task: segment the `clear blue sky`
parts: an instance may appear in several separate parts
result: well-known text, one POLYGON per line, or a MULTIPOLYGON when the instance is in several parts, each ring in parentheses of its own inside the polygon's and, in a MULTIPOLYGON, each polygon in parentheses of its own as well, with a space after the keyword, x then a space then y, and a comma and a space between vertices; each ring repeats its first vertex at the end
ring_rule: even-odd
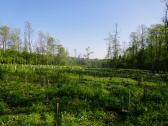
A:
POLYGON ((23 33, 24 25, 25 21, 29 21, 33 24, 34 34, 37 34, 39 30, 50 33, 60 40, 63 45, 68 49, 71 55, 74 55, 72 50, 76 47, 78 55, 80 53, 84 54, 86 46, 90 46, 94 53, 92 57, 102 58, 105 57, 106 51, 106 41, 103 40, 108 36, 108 33, 114 31, 114 24, 118 22, 120 38, 121 42, 124 41, 128 41, 130 32, 136 31, 138 25, 143 24, 149 26, 156 23, 161 23, 161 19, 164 12, 164 5, 158 0, 0 0, 0 25, 6 24, 13 28, 21 28, 23 33))

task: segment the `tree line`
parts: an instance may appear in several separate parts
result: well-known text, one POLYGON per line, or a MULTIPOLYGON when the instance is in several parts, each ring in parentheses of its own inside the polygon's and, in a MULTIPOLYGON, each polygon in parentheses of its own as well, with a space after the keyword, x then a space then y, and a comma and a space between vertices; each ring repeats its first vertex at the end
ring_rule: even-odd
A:
POLYGON ((45 33, 41 31, 39 31, 38 36, 38 38, 34 44, 33 41, 33 30, 32 25, 30 22, 26 22, 25 24, 25 28, 23 37, 22 38, 20 29, 16 29, 16 28, 13 29, 6 25, 4 25, 0 26, 0 48, 1 46, 0 55, 0 63, 9 63, 28 64, 58 64, 63 65, 66 63, 66 59, 68 55, 68 53, 65 48, 61 45, 57 39, 47 33, 45 33))
POLYGON ((74 49, 74 57, 70 57, 67 50, 52 36, 46 33, 40 31, 38 34, 38 38, 36 42, 36 46, 33 46, 32 37, 33 30, 32 29, 31 23, 27 22, 26 21, 24 35, 24 40, 21 39, 21 33, 19 29, 12 29, 4 25, 0 27, 0 42, 1 46, 0 53, 0 63, 8 63, 27 64, 31 64, 38 65, 36 64, 61 65, 83 65, 93 67, 103 67, 124 68, 145 69, 161 71, 167 71, 168 69, 168 23, 164 19, 164 24, 155 24, 148 28, 144 25, 140 25, 137 30, 138 31, 130 33, 130 38, 129 47, 124 50, 121 49, 119 38, 119 34, 117 28, 117 23, 115 26, 115 30, 114 35, 110 33, 108 37, 105 39, 108 43, 107 52, 106 58, 102 60, 94 59, 90 59, 90 55, 94 53, 92 52, 90 47, 86 47, 86 53, 84 56, 80 55, 77 56, 77 51, 78 50, 74 49))
POLYGON ((130 34, 130 38, 129 47, 125 50, 122 53, 119 45, 119 41, 116 36, 116 32, 114 35, 110 34, 109 33, 108 42, 108 46, 106 60, 107 58, 107 64, 105 65, 109 65, 111 67, 115 67, 132 68, 141 69, 160 70, 168 70, 168 44, 167 39, 168 41, 168 36, 167 32, 168 30, 168 26, 164 27, 166 26, 162 24, 156 24, 148 28, 143 25, 139 26, 137 31, 130 34))
POLYGON ((104 62, 103 66, 107 67, 113 67, 143 69, 147 69, 155 71, 168 71, 168 1, 164 0, 165 4, 165 14, 163 19, 163 23, 159 24, 155 24, 149 27, 147 27, 144 25, 140 25, 137 29, 137 31, 131 33, 130 36, 129 47, 121 52, 119 39, 119 35, 117 30, 117 26, 116 24, 115 31, 112 35, 111 32, 106 40, 108 43, 107 53, 106 58, 106 62, 104 62))
POLYGON ((78 56, 76 48, 74 50, 74 56, 69 57, 68 52, 59 42, 56 38, 52 36, 47 33, 41 31, 38 33, 38 37, 36 41, 34 40, 33 35, 33 30, 31 22, 26 22, 24 32, 22 37, 20 29, 12 29, 5 25, 0 26, 0 63, 6 63, 29 64, 45 64, 52 65, 50 64, 57 65, 82 65, 92 67, 126 68, 137 69, 146 69, 156 71, 168 71, 168 1, 164 0, 165 6, 165 14, 163 18, 163 23, 151 25, 149 28, 144 25, 140 25, 135 32, 130 33, 130 37, 129 46, 126 50, 124 47, 124 42, 121 47, 120 43, 118 30, 118 26, 116 23, 114 33, 109 33, 108 37, 105 39, 108 43, 107 50, 107 54, 104 60, 90 59, 90 55, 94 53, 89 46, 85 49, 86 53, 84 55, 80 54, 78 56))
POLYGON ((0 63, 8 64, 10 63, 15 64, 13 63, 20 64, 31 64, 38 65, 36 64, 61 65, 89 65, 94 66, 94 64, 98 64, 100 65, 95 65, 100 67, 101 66, 99 62, 98 60, 91 60, 89 55, 93 54, 89 46, 85 49, 85 54, 83 55, 81 54, 77 55, 77 51, 75 48, 74 51, 75 55, 70 57, 68 51, 69 50, 66 50, 62 44, 60 44, 59 40, 45 32, 39 31, 38 34, 37 40, 34 40, 34 31, 31 23, 27 21, 25 24, 24 32, 22 34, 20 29, 16 28, 13 29, 6 25, 4 25, 0 26, 0 63))

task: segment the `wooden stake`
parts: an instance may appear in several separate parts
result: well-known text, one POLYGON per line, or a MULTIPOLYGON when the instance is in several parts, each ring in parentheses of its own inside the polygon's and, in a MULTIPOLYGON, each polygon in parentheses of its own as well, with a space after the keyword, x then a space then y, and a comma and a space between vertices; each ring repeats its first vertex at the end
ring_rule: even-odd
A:
POLYGON ((54 126, 62 126, 61 119, 60 105, 60 101, 61 100, 57 99, 56 107, 54 121, 54 126))

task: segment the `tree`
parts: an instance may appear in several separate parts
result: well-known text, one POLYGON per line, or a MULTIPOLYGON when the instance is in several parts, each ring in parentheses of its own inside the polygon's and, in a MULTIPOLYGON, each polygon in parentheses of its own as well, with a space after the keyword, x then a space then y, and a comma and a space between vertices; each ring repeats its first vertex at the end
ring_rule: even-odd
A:
POLYGON ((45 33, 41 32, 39 32, 38 37, 38 45, 37 49, 40 54, 45 54, 46 50, 47 41, 47 37, 46 37, 45 33))
POLYGON ((135 68, 137 64, 137 60, 139 60, 137 58, 139 45, 138 44, 138 36, 137 32, 132 32, 130 35, 130 44, 128 49, 127 50, 125 56, 127 53, 127 59, 129 66, 133 66, 133 68, 135 68))
POLYGON ((136 32, 132 32, 130 35, 131 43, 130 45, 132 49, 132 55, 135 56, 137 55, 138 51, 138 37, 136 32))
POLYGON ((120 47, 119 42, 119 40, 117 24, 115 26, 115 30, 114 34, 109 33, 109 36, 105 39, 108 43, 107 53, 106 58, 109 59, 118 59, 119 55, 119 50, 120 52, 119 45, 120 47))
MULTIPOLYGON (((166 53, 167 55, 168 53, 168 0, 163 0, 163 1, 165 5, 165 15, 163 20, 164 22, 164 28, 165 26, 164 33, 164 38, 166 45, 166 50, 167 48, 166 53)), ((166 59, 165 57, 165 62, 167 62, 167 63, 164 63, 168 66, 168 59, 168 55, 164 56, 167 57, 166 59)), ((167 69, 168 69, 168 68, 167 67, 167 69)))
POLYGON ((108 38, 104 39, 107 41, 108 48, 107 46, 107 51, 106 58, 108 59, 112 59, 113 57, 112 48, 113 36, 110 32, 108 38))
POLYGON ((21 52, 21 42, 20 33, 20 29, 14 29, 13 31, 12 29, 10 40, 11 38, 12 45, 11 49, 19 52, 20 50, 21 52))
POLYGON ((152 25, 149 29, 148 27, 148 38, 147 43, 148 49, 148 53, 147 57, 148 55, 148 59, 147 63, 150 64, 151 64, 151 69, 154 69, 155 60, 156 54, 156 49, 157 37, 157 35, 158 37, 156 28, 157 26, 156 25, 152 25))
POLYGON ((74 49, 74 58, 77 58, 77 49, 74 49))
POLYGON ((86 54, 83 56, 87 59, 89 59, 91 54, 93 54, 93 51, 90 50, 90 47, 88 47, 84 50, 86 50, 86 54))
POLYGON ((163 21, 167 27, 168 25, 168 0, 162 0, 162 1, 165 5, 165 15, 163 19, 163 21))
POLYGON ((56 41, 54 37, 50 36, 48 36, 47 39, 47 54, 50 55, 54 55, 56 51, 56 41))
POLYGON ((32 32, 33 34, 32 24, 31 23, 27 21, 25 24, 25 28, 24 37, 24 50, 29 52, 32 53, 32 32))
POLYGON ((58 64, 61 65, 65 65, 67 61, 67 56, 68 54, 64 47, 61 45, 56 46, 58 47, 57 60, 58 64))
POLYGON ((165 16, 163 20, 163 21, 165 25, 165 39, 167 47, 167 53, 168 51, 168 0, 164 0, 165 6, 165 16))
POLYGON ((120 50, 119 48, 120 44, 119 46, 119 41, 118 37, 119 39, 118 32, 118 25, 116 24, 115 26, 115 30, 113 42, 113 46, 112 47, 113 51, 114 59, 118 59, 119 55, 119 50, 120 50))
POLYGON ((10 37, 10 34, 9 27, 5 25, 3 26, 1 26, 0 29, 0 36, 3 48, 4 53, 7 47, 7 44, 10 37))
POLYGON ((118 34, 118 27, 116 23, 115 27, 115 31, 114 34, 109 33, 109 36, 105 39, 108 43, 107 53, 106 58, 108 59, 107 62, 109 63, 106 63, 113 67, 117 67, 118 62, 120 53, 119 37, 118 34))
POLYGON ((148 48, 147 48, 150 53, 149 53, 150 55, 149 60, 153 61, 152 64, 152 66, 155 66, 154 69, 160 69, 161 66, 158 65, 162 62, 161 60, 165 59, 167 54, 166 53, 166 41, 164 41, 165 35, 164 33, 165 29, 164 25, 157 24, 159 25, 153 25, 151 26, 153 27, 149 28, 148 32, 149 30, 148 35, 148 48))
POLYGON ((138 36, 138 42, 139 52, 137 57, 138 61, 138 64, 139 68, 143 68, 144 64, 144 51, 146 46, 147 34, 147 27, 146 29, 145 25, 140 25, 138 28, 137 32, 138 36))
POLYGON ((140 50, 144 51, 143 50, 145 49, 147 34, 147 30, 146 26, 142 24, 142 25, 139 26, 137 31, 138 37, 138 42, 140 50))

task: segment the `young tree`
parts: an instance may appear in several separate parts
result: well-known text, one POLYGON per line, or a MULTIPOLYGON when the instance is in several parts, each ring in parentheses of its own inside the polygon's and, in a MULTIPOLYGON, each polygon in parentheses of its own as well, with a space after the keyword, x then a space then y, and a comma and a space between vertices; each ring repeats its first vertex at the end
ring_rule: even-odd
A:
POLYGON ((74 58, 77 58, 77 49, 74 49, 74 58))
POLYGON ((24 47, 25 51, 29 51, 28 52, 32 53, 32 32, 33 34, 32 24, 31 23, 27 21, 25 24, 25 28, 24 37, 24 47))
POLYGON ((112 48, 113 36, 110 32, 109 35, 105 40, 107 41, 108 48, 107 46, 107 51, 106 58, 108 59, 112 59, 113 57, 112 48))
POLYGON ((48 36, 47 39, 47 54, 50 55, 54 55, 56 51, 56 41, 54 37, 50 36, 48 36))
POLYGON ((139 68, 143 68, 144 66, 144 51, 146 46, 147 34, 147 27, 146 29, 145 25, 140 25, 138 28, 137 32, 138 36, 138 43, 139 51, 137 59, 138 59, 138 66, 139 68))
POLYGON ((61 65, 65 65, 67 61, 67 57, 68 53, 62 45, 58 45, 57 48, 58 46, 57 60, 58 64, 61 65))
POLYGON ((46 33, 40 32, 39 31, 38 38, 38 45, 37 49, 39 53, 43 55, 43 54, 47 53, 46 52, 47 38, 45 34, 46 33))
POLYGON ((131 42, 130 45, 132 49, 132 55, 133 57, 137 55, 138 51, 138 37, 136 32, 132 32, 130 35, 131 42))
POLYGON ((11 49, 19 52, 21 51, 21 42, 20 33, 20 29, 14 29, 13 31, 12 29, 10 40, 11 38, 12 45, 11 49))
POLYGON ((2 44, 3 50, 5 53, 6 47, 7 49, 7 44, 10 37, 10 34, 9 27, 5 25, 6 26, 1 26, 0 29, 0 37, 2 44))
POLYGON ((142 25, 139 26, 137 31, 138 37, 138 42, 140 50, 143 51, 145 49, 146 43, 147 34, 147 30, 146 26, 142 24, 142 25))

